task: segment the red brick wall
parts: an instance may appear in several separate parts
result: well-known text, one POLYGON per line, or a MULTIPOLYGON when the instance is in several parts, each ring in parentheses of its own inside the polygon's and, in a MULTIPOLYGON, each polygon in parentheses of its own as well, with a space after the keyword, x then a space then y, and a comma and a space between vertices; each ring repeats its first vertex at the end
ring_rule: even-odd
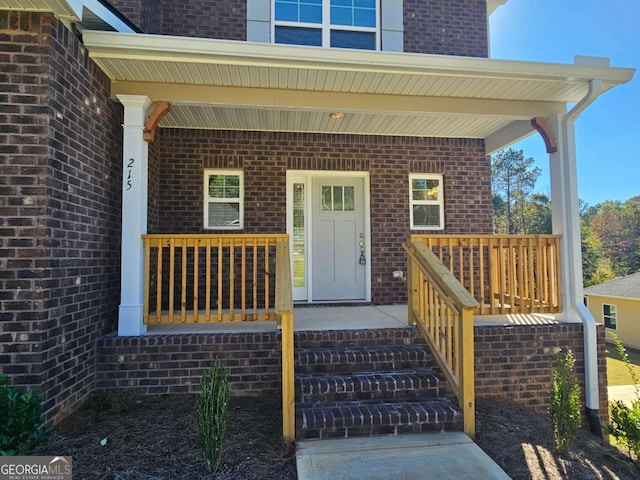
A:
POLYGON ((246 0, 184 0, 180 1, 163 2, 162 9, 162 34, 169 35, 246 41, 246 0))
MULTIPOLYGON (((404 0, 404 48, 406 52, 432 54, 484 57, 488 57, 488 39, 486 5, 486 0, 439 0, 435 1, 413 0, 404 0)), ((235 40, 246 40, 246 0, 187 0, 180 2, 173 2, 154 0, 112 0, 113 5, 146 33, 235 40)))
MULTIPOLYGON (((262 391, 275 392, 281 389, 281 358, 279 333, 263 333, 162 335, 133 338, 109 336, 101 340, 98 347, 97 388, 105 390, 125 389, 140 394, 191 393, 198 391, 200 374, 218 357, 224 360, 229 369, 233 395, 255 395, 262 391)), ((568 347, 576 354, 579 383, 584 393, 584 373, 582 331, 582 324, 561 324, 555 325, 475 327, 476 398, 504 401, 520 405, 536 413, 546 415, 548 411, 551 370, 560 350, 565 353, 568 347)), ((425 343, 416 329, 402 329, 399 336, 393 330, 369 331, 357 341, 340 331, 296 332, 296 345, 304 348, 350 344, 372 345, 404 343, 425 343)), ((608 418, 607 405, 605 340, 603 327, 598 329, 599 380, 601 421, 605 424, 608 418)))
POLYGON ((486 7, 486 0, 441 0, 435 1, 413 0, 404 0, 404 52, 477 57, 488 57, 488 37, 486 7))
POLYGON ((368 171, 370 175, 372 251, 372 299, 374 303, 401 303, 406 301, 406 283, 391 276, 394 270, 406 270, 406 256, 401 246, 409 234, 408 176, 410 172, 439 173, 444 175, 446 233, 491 233, 491 200, 490 165, 484 154, 483 142, 478 140, 254 132, 160 129, 157 139, 159 151, 159 181, 158 212, 150 212, 150 218, 159 218, 157 233, 203 233, 203 169, 208 168, 235 168, 244 170, 245 192, 245 233, 282 233, 286 231, 286 169, 349 171, 368 171))
POLYGON ((36 388, 42 394, 46 418, 53 421, 73 409, 93 388, 95 369, 95 341, 101 336, 115 328, 119 291, 119 263, 122 108, 110 99, 109 81, 92 62, 82 44, 52 15, 2 11, 0 15, 0 74, 9 80, 2 82, 2 111, 4 127, 0 139, 4 154, 0 159, 3 169, 0 185, 0 204, 4 209, 0 221, 3 234, 0 240, 0 339, 0 370, 9 374, 12 383, 36 388))
POLYGON ((124 338, 113 335, 105 337, 99 341, 97 363, 96 388, 100 390, 112 390, 123 389, 139 394, 195 393, 200 391, 200 376, 212 365, 216 358, 221 359, 228 371, 232 395, 259 395, 265 393, 277 393, 281 388, 281 341, 279 332, 263 333, 160 335, 124 338))
MULTIPOLYGON (((559 324, 557 325, 540 325, 498 326, 494 327, 484 326, 475 328, 476 396, 481 398, 512 402, 523 406, 539 414, 547 414, 549 405, 549 392, 551 383, 550 372, 559 352, 565 353, 570 348, 576 356, 576 370, 583 393, 582 405, 584 406, 584 362, 583 329, 582 324, 559 324)), ((604 326, 598 326, 598 357, 600 404, 600 412, 603 423, 608 419, 605 341, 604 326)))

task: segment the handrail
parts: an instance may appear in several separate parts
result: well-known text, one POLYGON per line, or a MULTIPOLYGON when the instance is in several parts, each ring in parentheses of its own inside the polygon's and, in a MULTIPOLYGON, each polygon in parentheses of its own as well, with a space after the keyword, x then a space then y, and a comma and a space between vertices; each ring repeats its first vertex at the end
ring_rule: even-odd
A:
POLYGON ((561 311, 561 304, 559 247, 560 235, 433 235, 413 234, 409 239, 414 242, 419 241, 427 245, 448 268, 480 304, 476 313, 481 315, 519 313, 557 313, 561 311))
POLYGON ((294 379, 294 319, 292 293, 291 264, 289 249, 289 239, 277 239, 276 254, 276 275, 275 298, 275 310, 278 315, 282 341, 282 398, 283 420, 283 437, 291 441, 295 440, 295 402, 294 379))
POLYGON ((416 325, 424 337, 441 369, 455 392, 463 412, 464 432, 472 438, 475 437, 474 342, 473 312, 478 307, 478 303, 464 287, 427 246, 420 242, 410 241, 402 245, 408 256, 408 305, 409 321, 416 325))

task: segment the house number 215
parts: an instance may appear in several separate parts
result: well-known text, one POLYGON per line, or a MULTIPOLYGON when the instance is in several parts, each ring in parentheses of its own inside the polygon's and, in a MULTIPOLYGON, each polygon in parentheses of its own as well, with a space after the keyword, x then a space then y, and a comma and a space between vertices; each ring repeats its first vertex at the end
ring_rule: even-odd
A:
POLYGON ((131 190, 132 186, 132 174, 133 166, 135 162, 133 158, 130 158, 127 164, 127 172, 126 187, 126 191, 131 190))

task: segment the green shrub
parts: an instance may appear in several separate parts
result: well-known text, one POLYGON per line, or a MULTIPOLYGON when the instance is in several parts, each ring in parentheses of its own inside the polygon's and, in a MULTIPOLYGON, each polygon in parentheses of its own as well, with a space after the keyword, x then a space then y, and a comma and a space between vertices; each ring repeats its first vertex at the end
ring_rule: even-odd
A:
POLYGON ((204 452, 208 470, 213 473, 217 470, 220 460, 222 446, 227 423, 230 396, 227 372, 223 367, 219 360, 216 360, 209 371, 204 373, 201 378, 201 384, 202 392, 196 396, 196 423, 198 435, 198 441, 204 452))
POLYGON ((7 376, 0 374, 0 432, 0 455, 28 455, 38 448, 46 446, 51 432, 50 428, 44 426, 41 417, 41 401, 32 391, 22 393, 14 387, 9 386, 7 376))
POLYGON ((580 397, 581 393, 577 378, 574 372, 575 358, 572 351, 568 350, 564 356, 559 356, 552 371, 552 384, 550 394, 550 415, 552 424, 555 450, 558 454, 564 455, 568 452, 570 444, 581 425, 581 412, 580 397))
POLYGON ((610 422, 607 426, 610 434, 614 436, 621 447, 626 448, 630 456, 640 465, 640 393, 637 386, 640 382, 630 361, 625 348, 617 336, 612 333, 612 337, 614 341, 616 350, 624 362, 629 372, 632 383, 636 386, 636 399, 631 402, 631 406, 625 405, 621 400, 611 404, 611 415, 610 422))

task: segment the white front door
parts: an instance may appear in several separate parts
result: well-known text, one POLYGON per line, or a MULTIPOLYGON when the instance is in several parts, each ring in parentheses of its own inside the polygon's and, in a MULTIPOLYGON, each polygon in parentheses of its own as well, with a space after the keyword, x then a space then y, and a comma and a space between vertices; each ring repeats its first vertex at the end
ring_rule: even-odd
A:
POLYGON ((294 300, 321 301, 362 301, 370 299, 368 288, 369 269, 369 236, 367 230, 366 174, 336 174, 325 172, 310 172, 303 176, 300 172, 290 172, 288 187, 289 232, 292 237, 294 300))

